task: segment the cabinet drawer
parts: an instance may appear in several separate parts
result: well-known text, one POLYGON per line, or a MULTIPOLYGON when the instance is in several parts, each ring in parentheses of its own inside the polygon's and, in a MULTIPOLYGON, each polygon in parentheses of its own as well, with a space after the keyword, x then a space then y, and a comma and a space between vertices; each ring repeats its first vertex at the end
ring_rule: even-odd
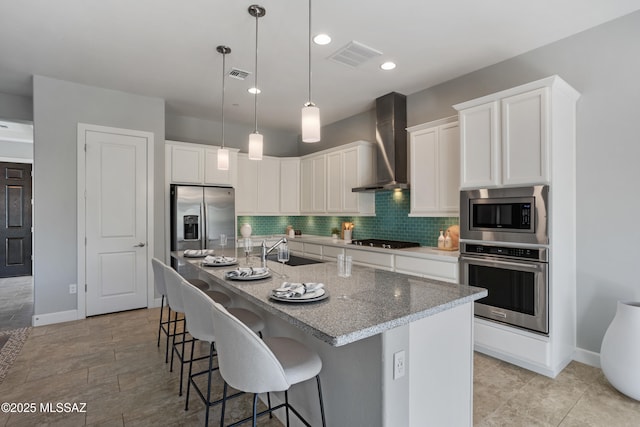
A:
POLYGON ((336 260, 338 254, 344 254, 344 248, 342 248, 331 246, 324 246, 323 249, 323 259, 327 259, 336 260))
POLYGON ((301 242, 293 241, 292 239, 288 239, 287 242, 288 248, 289 246, 290 251, 295 252, 301 254, 304 252, 304 244, 301 242))
POLYGON ((445 262, 428 259, 396 255, 395 264, 395 271, 400 273, 417 274, 429 278, 457 283, 458 281, 458 263, 445 262))
POLYGON ((313 258, 321 258, 323 253, 322 249, 323 249, 322 245, 308 243, 304 243, 304 249, 305 255, 311 256, 313 258))
POLYGON ((393 255, 391 254, 361 250, 345 249, 345 256, 351 256, 353 263, 369 266, 375 268, 387 270, 393 270, 393 255))

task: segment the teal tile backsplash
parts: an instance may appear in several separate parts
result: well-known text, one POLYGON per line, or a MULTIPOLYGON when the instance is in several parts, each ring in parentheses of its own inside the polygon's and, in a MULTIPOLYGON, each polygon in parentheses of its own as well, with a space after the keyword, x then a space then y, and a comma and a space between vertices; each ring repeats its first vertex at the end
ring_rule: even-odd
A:
POLYGON ((359 239, 374 238, 417 242, 424 246, 437 246, 437 240, 440 230, 459 223, 459 217, 409 217, 410 203, 410 191, 406 190, 400 192, 387 191, 375 193, 376 215, 372 217, 330 216, 238 216, 238 227, 245 223, 252 225, 253 235, 284 234, 287 225, 292 225, 294 229, 299 229, 304 234, 331 236, 331 229, 335 227, 340 228, 342 222, 349 221, 354 223, 353 239, 359 239))

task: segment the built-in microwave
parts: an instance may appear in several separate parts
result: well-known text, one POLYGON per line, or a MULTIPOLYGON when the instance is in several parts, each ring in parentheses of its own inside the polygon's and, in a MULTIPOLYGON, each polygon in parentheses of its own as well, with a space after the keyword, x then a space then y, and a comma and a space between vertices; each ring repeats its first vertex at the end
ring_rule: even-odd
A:
POLYGON ((503 242, 545 245, 549 243, 547 220, 549 187, 545 185, 527 187, 467 190, 460 193, 460 238, 464 240, 503 242))

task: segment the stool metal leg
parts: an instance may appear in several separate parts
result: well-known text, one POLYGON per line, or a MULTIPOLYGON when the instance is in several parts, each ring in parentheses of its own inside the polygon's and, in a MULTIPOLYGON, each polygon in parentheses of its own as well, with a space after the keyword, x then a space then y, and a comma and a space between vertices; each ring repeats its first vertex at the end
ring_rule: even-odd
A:
POLYGON ((228 383, 224 382, 222 404, 221 412, 220 427, 224 427, 224 420, 226 404, 227 392, 227 384, 228 383))
POLYGON ((174 326, 172 338, 172 350, 171 355, 170 372, 173 372, 173 364, 175 348, 175 343, 176 343, 175 339, 177 332, 177 320, 178 314, 179 313, 175 312, 174 319, 174 326))
MULTIPOLYGON (((207 391, 206 408, 205 423, 205 427, 208 427, 209 414, 211 406, 210 404, 211 400, 211 390, 212 374, 213 362, 214 344, 213 341, 210 345, 209 364, 208 380, 207 391)), ((191 358, 193 359, 193 353, 191 358)))
MULTIPOLYGON (((192 356, 189 362, 188 380, 187 387, 186 396, 185 407, 185 411, 188 410, 189 400, 190 394, 192 369, 193 361, 193 357, 194 356, 192 356)), ((191 354, 193 355, 195 345, 195 341, 194 339, 191 343, 191 354)))
POLYGON ((323 401, 322 391, 320 379, 319 375, 316 375, 317 386, 318 390, 320 406, 322 422, 322 427, 326 427, 326 423, 325 416, 323 401))
POLYGON ((159 321, 158 334, 157 345, 159 348, 160 344, 160 338, 162 327, 163 314, 164 304, 164 295, 162 295, 161 304, 160 320, 159 321))
POLYGON ((253 405, 253 424, 252 422, 253 427, 256 427, 257 421, 257 409, 258 393, 254 394, 253 405))
POLYGON ((289 407, 288 394, 288 390, 287 390, 283 393, 285 393, 285 405, 286 413, 286 423, 287 427, 291 426, 290 425, 289 414, 289 407))

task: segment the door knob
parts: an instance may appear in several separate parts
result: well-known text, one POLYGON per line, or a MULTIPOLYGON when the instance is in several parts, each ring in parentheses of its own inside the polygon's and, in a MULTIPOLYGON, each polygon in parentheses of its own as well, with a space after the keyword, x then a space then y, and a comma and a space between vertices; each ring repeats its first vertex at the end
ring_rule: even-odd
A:
POLYGON ((145 243, 141 242, 136 245, 133 246, 135 247, 144 247, 145 245, 145 243))

